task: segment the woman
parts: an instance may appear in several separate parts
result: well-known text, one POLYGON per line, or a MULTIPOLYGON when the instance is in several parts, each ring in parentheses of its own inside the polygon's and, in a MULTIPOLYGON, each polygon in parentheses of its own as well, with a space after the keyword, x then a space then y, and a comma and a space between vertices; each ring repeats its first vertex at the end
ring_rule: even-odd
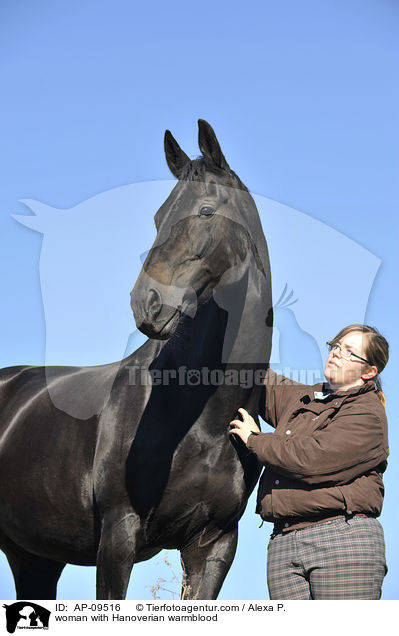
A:
POLYGON ((382 527, 376 518, 381 512, 383 496, 382 474, 387 466, 388 447, 385 402, 378 376, 388 362, 388 343, 376 329, 362 325, 352 325, 343 329, 328 345, 330 349, 325 368, 326 383, 312 386, 295 383, 268 370, 260 415, 277 430, 273 433, 261 433, 253 418, 243 409, 238 409, 244 421, 232 420, 230 433, 239 436, 265 468, 259 484, 257 510, 264 520, 275 522, 268 548, 268 586, 271 599, 379 599, 386 570, 384 540, 382 527))

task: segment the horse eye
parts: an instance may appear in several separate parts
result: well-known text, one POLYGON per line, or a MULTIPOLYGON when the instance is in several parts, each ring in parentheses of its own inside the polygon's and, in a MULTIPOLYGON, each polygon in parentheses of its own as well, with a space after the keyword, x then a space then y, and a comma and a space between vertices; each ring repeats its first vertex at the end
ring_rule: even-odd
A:
POLYGON ((200 209, 199 214, 201 216, 203 216, 207 217, 211 216, 215 213, 215 209, 210 206, 202 206, 200 209))

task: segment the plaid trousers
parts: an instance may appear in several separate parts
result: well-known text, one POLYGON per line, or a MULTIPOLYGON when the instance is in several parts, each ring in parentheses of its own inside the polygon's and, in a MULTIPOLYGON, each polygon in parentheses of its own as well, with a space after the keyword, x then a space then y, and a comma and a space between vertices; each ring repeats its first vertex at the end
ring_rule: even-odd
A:
POLYGON ((268 548, 267 576, 270 599, 292 600, 311 599, 319 600, 368 599, 380 599, 382 583, 387 570, 383 529, 377 519, 360 515, 350 518, 343 518, 314 524, 303 529, 272 535, 268 548))

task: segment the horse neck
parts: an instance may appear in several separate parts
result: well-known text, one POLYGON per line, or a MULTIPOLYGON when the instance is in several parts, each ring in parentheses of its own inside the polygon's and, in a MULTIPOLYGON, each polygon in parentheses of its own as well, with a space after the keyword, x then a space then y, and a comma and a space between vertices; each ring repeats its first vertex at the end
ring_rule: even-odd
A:
POLYGON ((261 270, 253 255, 251 255, 249 265, 246 269, 244 274, 236 284, 218 289, 215 294, 216 302, 228 312, 228 318, 223 349, 223 361, 229 366, 236 368, 263 368, 270 359, 272 331, 267 319, 272 305, 269 270, 261 270))
POLYGON ((213 447, 217 436, 221 439, 223 446, 229 438, 226 434, 227 422, 235 417, 238 407, 244 407, 255 416, 257 412, 261 390, 261 382, 255 383, 248 373, 260 368, 264 369, 268 359, 268 342, 269 334, 264 327, 270 299, 264 274, 250 268, 233 284, 219 287, 210 301, 198 309, 194 318, 184 317, 172 338, 166 342, 152 341, 153 356, 150 368, 174 373, 169 386, 154 388, 154 395, 160 390, 163 399, 174 402, 173 426, 177 426, 180 432, 188 431, 194 423, 208 432, 213 447), (200 383, 193 385, 188 381, 189 373, 201 374, 200 383), (239 382, 228 383, 224 380, 228 371, 233 371, 239 382), (242 372, 246 377, 242 382, 242 372))
POLYGON ((222 369, 233 368, 237 370, 252 368, 264 368, 270 357, 271 341, 271 328, 267 326, 266 321, 271 304, 270 281, 251 258, 250 266, 245 269, 242 276, 234 283, 217 286, 212 300, 198 310, 194 319, 187 319, 168 344, 168 364, 180 365, 184 364, 193 369, 204 367, 211 369, 222 369))

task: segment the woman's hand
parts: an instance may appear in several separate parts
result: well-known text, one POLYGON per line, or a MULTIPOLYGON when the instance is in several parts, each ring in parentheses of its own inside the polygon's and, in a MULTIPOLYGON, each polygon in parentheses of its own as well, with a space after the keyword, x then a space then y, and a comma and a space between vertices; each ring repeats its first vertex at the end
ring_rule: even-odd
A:
POLYGON ((229 434, 234 434, 241 438, 241 439, 246 445, 249 436, 252 432, 257 433, 261 431, 250 414, 243 408, 239 408, 238 411, 241 415, 244 421, 234 420, 229 423, 230 427, 235 427, 230 429, 229 434))

